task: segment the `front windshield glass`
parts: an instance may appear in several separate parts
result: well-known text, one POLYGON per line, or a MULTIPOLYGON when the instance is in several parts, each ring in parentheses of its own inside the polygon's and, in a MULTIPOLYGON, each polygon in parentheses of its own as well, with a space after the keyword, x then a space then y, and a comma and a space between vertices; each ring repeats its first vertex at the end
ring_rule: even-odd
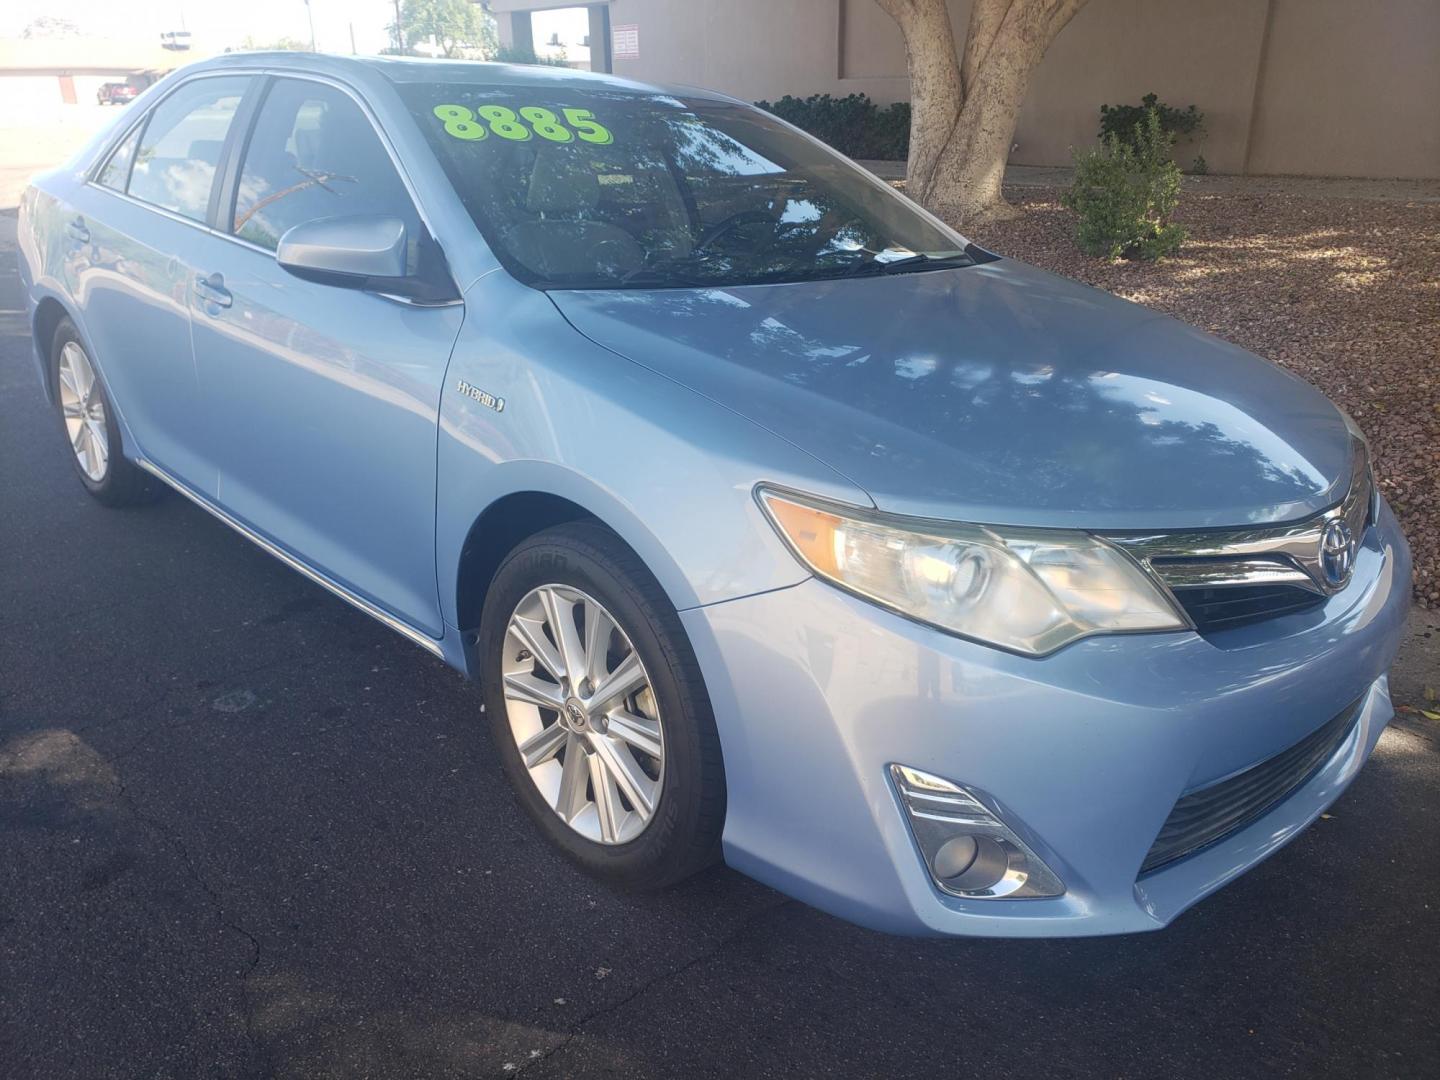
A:
POLYGON ((522 281, 544 289, 727 286, 941 269, 971 264, 961 238, 931 223, 901 196, 759 110, 717 101, 598 88, 439 83, 405 85, 399 88, 464 204, 503 265, 522 281))

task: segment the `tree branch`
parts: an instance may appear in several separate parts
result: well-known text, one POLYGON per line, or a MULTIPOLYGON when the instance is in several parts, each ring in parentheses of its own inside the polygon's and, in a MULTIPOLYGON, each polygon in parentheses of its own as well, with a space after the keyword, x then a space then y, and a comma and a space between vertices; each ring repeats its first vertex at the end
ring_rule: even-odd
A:
POLYGON ((1012 5, 1011 0, 975 0, 969 19, 961 75, 962 91, 967 97, 973 92, 976 76, 989 52, 1012 5))

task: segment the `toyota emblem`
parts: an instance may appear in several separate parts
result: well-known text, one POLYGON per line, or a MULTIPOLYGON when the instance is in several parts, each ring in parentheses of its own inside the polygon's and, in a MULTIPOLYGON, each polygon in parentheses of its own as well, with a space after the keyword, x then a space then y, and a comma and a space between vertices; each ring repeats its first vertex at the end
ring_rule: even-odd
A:
POLYGON ((1334 519, 1326 525, 1321 536, 1320 551, 1320 564, 1327 584, 1334 588, 1341 588, 1348 580, 1352 570, 1354 554, 1354 540, 1348 524, 1343 519, 1334 519))

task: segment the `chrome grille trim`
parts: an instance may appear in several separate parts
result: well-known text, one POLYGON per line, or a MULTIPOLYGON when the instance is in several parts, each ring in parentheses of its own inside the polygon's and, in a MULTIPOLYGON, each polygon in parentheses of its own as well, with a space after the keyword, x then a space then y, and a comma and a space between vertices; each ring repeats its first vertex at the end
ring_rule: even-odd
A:
POLYGON ((1345 496, 1338 504, 1304 521, 1275 526, 1152 534, 1105 534, 1104 538, 1132 555, 1171 596, 1183 611, 1185 590, 1220 590, 1231 587, 1273 586, 1304 590, 1320 600, 1344 587, 1328 583, 1321 560, 1322 537, 1327 525, 1338 519, 1346 521, 1357 549, 1376 513, 1375 487, 1368 448, 1360 438, 1353 441, 1351 476, 1345 496))

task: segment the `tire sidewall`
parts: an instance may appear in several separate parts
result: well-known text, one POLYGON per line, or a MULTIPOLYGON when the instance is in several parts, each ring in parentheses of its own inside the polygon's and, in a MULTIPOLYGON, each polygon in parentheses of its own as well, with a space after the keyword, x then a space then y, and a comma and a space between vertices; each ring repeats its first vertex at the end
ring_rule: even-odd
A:
POLYGON ((485 600, 479 637, 481 686, 494 740, 514 790, 541 831, 586 871, 621 886, 643 887, 654 879, 667 877, 666 868, 698 824, 704 769, 697 723, 710 723, 708 702, 695 702, 682 688, 672 653, 676 641, 688 648, 673 609, 660 614, 605 551, 558 530, 541 535, 509 556, 497 571, 485 600), (587 593, 610 612, 639 654, 656 699, 664 740, 665 760, 661 791, 655 815, 640 835, 624 844, 604 845, 580 835, 566 824, 540 794, 522 761, 509 723, 501 671, 507 626, 514 609, 533 588, 548 584, 566 585, 587 593), (674 625, 652 625, 658 613, 674 625), (667 650, 660 634, 670 634, 673 648, 667 650))

